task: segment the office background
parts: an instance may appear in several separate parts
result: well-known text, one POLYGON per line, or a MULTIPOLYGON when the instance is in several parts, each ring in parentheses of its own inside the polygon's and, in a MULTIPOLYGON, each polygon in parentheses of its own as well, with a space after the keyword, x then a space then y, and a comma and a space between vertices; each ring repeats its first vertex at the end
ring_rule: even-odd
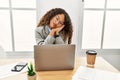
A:
POLYGON ((119 29, 120 23, 120 1, 118 0, 85 0, 83 3, 82 0, 55 0, 51 1, 47 0, 30 0, 32 1, 26 0, 0 0, 0 45, 8 55, 22 55, 29 56, 33 51, 33 47, 36 43, 35 42, 34 31, 38 22, 38 21, 45 12, 50 9, 56 7, 60 7, 65 9, 69 14, 72 20, 74 28, 73 38, 73 42, 72 43, 77 45, 77 55, 84 55, 86 50, 89 49, 93 49, 97 50, 98 53, 118 68, 120 68, 119 60, 120 48, 120 33, 119 29))

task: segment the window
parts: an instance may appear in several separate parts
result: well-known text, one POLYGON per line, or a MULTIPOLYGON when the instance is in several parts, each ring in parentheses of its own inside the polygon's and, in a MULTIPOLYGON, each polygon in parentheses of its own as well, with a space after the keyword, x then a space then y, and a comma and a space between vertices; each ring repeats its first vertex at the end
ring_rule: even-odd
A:
POLYGON ((119 23, 120 19, 120 11, 107 11, 106 13, 106 17, 105 30, 104 40, 103 47, 105 49, 119 49, 120 47, 120 35, 119 37, 120 33, 120 21, 119 23))
POLYGON ((104 8, 105 0, 85 0, 85 2, 84 7, 87 8, 104 8))
POLYGON ((11 0, 12 6, 14 8, 36 8, 36 0, 11 0))
POLYGON ((9 6, 9 0, 0 0, 0 7, 4 7, 8 8, 9 6))
POLYGON ((83 34, 82 43, 82 47, 83 49, 88 48, 95 48, 99 49, 101 46, 100 47, 101 43, 101 37, 102 29, 103 15, 103 11, 84 11, 84 17, 83 21, 84 19, 83 23, 84 21, 83 26, 84 26, 83 29, 83 34))
POLYGON ((13 20, 14 24, 13 22, 14 30, 14 35, 15 47, 15 51, 29 51, 33 50, 33 46, 35 43, 34 31, 36 26, 35 22, 36 24, 36 16, 35 18, 36 12, 35 11, 27 10, 28 11, 24 10, 13 10, 13 20))
POLYGON ((32 1, 26 0, 0 0, 0 45, 5 49, 3 50, 12 52, 21 51, 33 51, 33 46, 35 43, 34 32, 36 25, 36 0, 30 0, 32 1))
POLYGON ((120 0, 107 0, 107 8, 109 8, 120 9, 120 0))
POLYGON ((120 0, 85 0, 84 5, 84 9, 83 26, 83 33, 82 40, 81 45, 82 43, 82 49, 92 49, 90 48, 95 49, 120 49, 120 37, 117 35, 120 35, 120 26, 119 28, 120 24, 120 7, 119 3, 120 5, 120 0))
POLYGON ((12 44, 11 33, 10 20, 10 15, 9 10, 0 10, 0 44, 3 48, 4 47, 5 50, 8 51, 12 51, 12 44))

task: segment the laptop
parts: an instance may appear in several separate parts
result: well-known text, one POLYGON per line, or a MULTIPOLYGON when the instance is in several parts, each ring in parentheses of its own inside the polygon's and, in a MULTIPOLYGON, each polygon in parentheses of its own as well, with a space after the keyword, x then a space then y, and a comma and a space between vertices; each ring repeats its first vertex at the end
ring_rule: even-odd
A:
POLYGON ((75 46, 74 44, 66 45, 58 44, 54 44, 56 45, 34 45, 34 53, 35 69, 37 71, 43 71, 48 70, 46 71, 53 70, 70 70, 74 68, 75 52, 75 46))

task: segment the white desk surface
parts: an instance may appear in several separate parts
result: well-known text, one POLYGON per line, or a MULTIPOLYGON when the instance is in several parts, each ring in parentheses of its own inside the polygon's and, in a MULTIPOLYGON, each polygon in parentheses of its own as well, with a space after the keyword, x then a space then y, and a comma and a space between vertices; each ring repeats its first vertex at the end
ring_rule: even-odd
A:
MULTIPOLYGON (((86 57, 76 57, 75 64, 75 68, 72 70, 57 71, 45 71, 37 72, 37 80, 71 80, 73 75, 80 65, 81 66, 86 66, 86 57)), ((120 71, 119 71, 106 61, 101 57, 97 57, 96 60, 95 66, 94 68, 102 70, 109 71, 117 73, 120 73, 120 71)), ((30 62, 34 62, 34 59, 27 58, 29 59, 23 58, 19 58, 21 59, 0 59, 0 66, 8 64, 16 63, 17 62, 23 61, 27 62, 25 61, 30 62)), ((24 73, 13 76, 7 77, 0 80, 27 80, 27 74, 26 72, 24 73)))

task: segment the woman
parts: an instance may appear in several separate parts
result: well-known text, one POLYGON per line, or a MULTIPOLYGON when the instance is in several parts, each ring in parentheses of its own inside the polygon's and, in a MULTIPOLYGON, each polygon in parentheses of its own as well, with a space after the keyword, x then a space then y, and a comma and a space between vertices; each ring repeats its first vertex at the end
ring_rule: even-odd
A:
POLYGON ((72 27, 73 27, 71 21, 71 20, 67 12, 64 10, 60 8, 54 8, 56 9, 52 9, 45 14, 42 18, 38 24, 36 29, 35 32, 36 41, 38 45, 53 44, 70 44, 71 42, 73 30, 72 27))

